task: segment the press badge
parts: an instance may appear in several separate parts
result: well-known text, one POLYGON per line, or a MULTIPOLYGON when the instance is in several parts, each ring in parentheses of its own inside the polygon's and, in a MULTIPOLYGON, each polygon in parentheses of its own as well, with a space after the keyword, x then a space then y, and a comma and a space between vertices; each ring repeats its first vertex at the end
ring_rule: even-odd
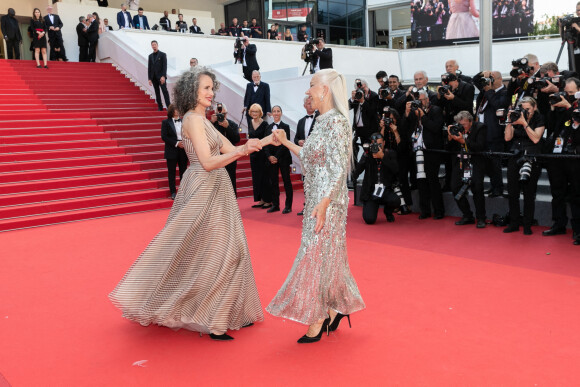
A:
POLYGON ((376 184, 375 185, 375 189, 373 195, 374 196, 380 198, 382 197, 385 189, 384 185, 380 183, 376 184))
POLYGON ((463 178, 466 179, 470 179, 472 175, 471 169, 468 169, 464 170, 463 174, 463 178))
POLYGON ((553 153, 562 153, 564 142, 562 137, 557 137, 555 143, 553 151, 553 153))

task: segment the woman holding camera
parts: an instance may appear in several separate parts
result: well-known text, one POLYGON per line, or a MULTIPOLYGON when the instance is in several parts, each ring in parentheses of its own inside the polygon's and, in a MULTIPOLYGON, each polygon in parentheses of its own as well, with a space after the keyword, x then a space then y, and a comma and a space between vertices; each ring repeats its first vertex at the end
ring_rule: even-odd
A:
POLYGON ((519 230, 520 205, 519 204, 520 190, 523 190, 524 201, 523 224, 525 235, 532 235, 531 226, 535 209, 535 196, 537 188, 537 184, 541 170, 539 163, 526 155, 542 153, 540 143, 545 129, 544 120, 537 108, 537 101, 531 97, 524 97, 519 103, 517 108, 509 112, 509 118, 511 122, 507 124, 505 131, 505 141, 513 141, 512 148, 513 155, 508 162, 507 177, 509 204, 509 212, 510 224, 504 229, 504 233, 510 233, 519 230))

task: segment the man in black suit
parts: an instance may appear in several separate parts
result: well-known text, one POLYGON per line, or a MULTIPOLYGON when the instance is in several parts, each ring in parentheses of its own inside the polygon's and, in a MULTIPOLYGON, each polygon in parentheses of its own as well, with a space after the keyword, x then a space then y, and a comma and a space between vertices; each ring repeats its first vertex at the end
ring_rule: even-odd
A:
POLYGON ((6 42, 7 48, 7 59, 20 59, 20 45, 22 42, 22 38, 18 22, 15 16, 15 11, 12 7, 8 9, 8 14, 3 16, 0 20, 1 27, 4 38, 6 42))
MULTIPOLYGON (((502 74, 497 71, 485 71, 478 74, 474 77, 474 84, 481 90, 476 101, 476 112, 475 116, 478 122, 485 124, 487 128, 486 137, 486 150, 494 152, 503 152, 504 148, 504 127, 500 125, 496 112, 500 109, 507 109, 510 103, 507 97, 507 90, 503 83, 502 74), (480 81, 486 77, 489 81, 484 83, 480 81), (493 78, 493 83, 490 82, 492 76, 493 78)), ((504 187, 503 182, 501 162, 501 158, 497 157, 488 157, 484 159, 485 165, 485 172, 490 178, 491 188, 488 194, 490 198, 502 196, 504 187)))
POLYGON ((190 33, 195 34, 203 34, 200 27, 197 25, 197 21, 196 18, 193 18, 192 21, 192 25, 189 29, 190 33))
MULTIPOLYGON (((285 207, 281 214, 287 214, 292 211, 293 191, 290 175, 290 166, 292 159, 289 149, 282 145, 269 145, 263 148, 266 157, 267 169, 270 174, 270 178, 272 189, 273 206, 266 212, 270 213, 280 211, 279 171, 282 176, 286 196, 285 207)), ((282 111, 280 106, 275 106, 271 109, 274 122, 267 127, 265 131, 265 136, 272 134, 273 130, 279 129, 283 129, 286 133, 287 138, 290 138, 290 127, 285 123, 281 121, 282 111)))
POLYGON ((89 43, 88 39, 87 26, 85 23, 86 20, 84 16, 79 16, 79 23, 76 28, 78 38, 79 54, 79 62, 89 62, 89 43))
MULTIPOLYGON (((376 77, 378 83, 380 87, 377 93, 379 99, 377 109, 379 116, 383 116, 382 115, 385 110, 385 107, 395 108, 395 104, 396 100, 402 96, 404 92, 400 87, 399 77, 395 75, 388 76, 386 72, 381 70, 382 71, 377 72, 376 77)), ((404 112, 398 112, 401 114, 404 112)))
POLYGON ((178 166, 180 179, 181 180, 185 171, 186 171, 188 159, 182 143, 182 123, 179 111, 173 106, 173 105, 169 105, 167 112, 167 119, 162 122, 161 133, 161 137, 165 144, 164 158, 166 159, 168 174, 168 179, 171 196, 171 200, 175 199, 176 193, 176 186, 175 182, 176 178, 176 166, 178 166))
POLYGON ((138 10, 138 14, 134 16, 132 22, 134 29, 150 30, 150 25, 149 27, 147 16, 144 15, 144 11, 143 8, 139 7, 138 10))
POLYGON ((250 40, 249 37, 243 37, 239 38, 243 41, 242 49, 241 47, 242 52, 240 52, 236 49, 234 52, 234 57, 236 58, 236 62, 242 64, 244 78, 250 82, 252 82, 252 74, 254 70, 259 70, 260 68, 258 64, 256 56, 257 48, 255 44, 250 44, 250 40))
POLYGON ((163 106, 161 98, 161 91, 163 94, 166 107, 170 106, 170 99, 166 84, 167 74, 167 58, 166 54, 158 50, 158 42, 154 40, 150 43, 154 53, 149 54, 148 63, 148 75, 149 85, 154 87, 158 109, 159 111, 163 110, 163 106))
MULTIPOLYGON (((214 127, 232 143, 232 145, 237 145, 240 141, 239 127, 235 122, 227 118, 228 111, 226 105, 222 103, 217 103, 215 113, 210 117, 210 121, 213 123, 214 127)), ((237 197, 236 182, 236 177, 237 161, 234 161, 224 167, 229 175, 234 191, 237 197)))
POLYGON ((159 24, 164 31, 170 31, 171 29, 171 23, 168 16, 168 11, 164 11, 164 16, 161 18, 160 19, 159 24))
POLYGON ((98 6, 101 7, 108 7, 108 0, 97 0, 98 6))
POLYGON ((261 76, 259 70, 252 71, 252 81, 247 84, 244 100, 244 107, 242 114, 245 112, 247 117, 248 127, 250 127, 252 119, 248 113, 250 106, 256 103, 260 105, 264 114, 264 117, 271 114, 270 93, 270 89, 268 84, 261 81, 261 76))
POLYGON ((96 62, 96 52, 99 36, 99 24, 95 19, 94 15, 89 15, 89 19, 90 23, 89 28, 88 26, 87 31, 89 46, 89 62, 96 62))
MULTIPOLYGON (((311 105, 311 101, 310 97, 304 97, 304 107, 307 114, 302 118, 298 121, 297 126, 296 134, 294 139, 294 143, 302 147, 304 143, 307 138, 311 133, 313 129, 316 117, 319 115, 319 112, 314 110, 311 105)), ((303 210, 296 215, 303 216, 303 210)))
MULTIPOLYGON (((367 81, 363 79, 357 79, 355 82, 355 90, 352 91, 352 97, 349 101, 349 108, 354 110, 353 126, 353 130, 355 134, 353 140, 356 145, 357 138, 361 140, 361 144, 370 143, 370 137, 372 133, 378 132, 378 116, 377 112, 378 104, 378 95, 374 92, 370 90, 367 81)), ((355 157, 358 153, 358 149, 355 148, 355 157)))
POLYGON ((48 37, 50 45, 50 53, 49 57, 51 61, 54 61, 60 59, 64 61, 69 61, 66 57, 65 48, 63 42, 62 34, 61 30, 63 26, 63 24, 59 16, 60 15, 53 14, 53 7, 48 5, 47 10, 47 15, 44 16, 44 21, 48 28, 48 37))
POLYGON ((329 48, 325 48, 325 42, 323 38, 318 38, 318 42, 316 45, 317 50, 314 50, 312 57, 312 61, 314 72, 316 72, 320 70, 329 68, 333 68, 332 57, 332 50, 329 48))

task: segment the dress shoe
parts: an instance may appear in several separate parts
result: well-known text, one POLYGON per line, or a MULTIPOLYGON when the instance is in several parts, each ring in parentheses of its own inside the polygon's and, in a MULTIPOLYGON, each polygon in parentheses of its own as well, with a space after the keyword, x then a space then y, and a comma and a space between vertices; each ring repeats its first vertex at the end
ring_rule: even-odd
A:
POLYGON ((352 328, 351 324, 350 317, 349 315, 345 315, 338 313, 337 314, 331 324, 329 324, 328 332, 332 332, 336 331, 339 325, 342 318, 346 317, 348 321, 350 329, 351 328, 352 328))
POLYGON ((574 240, 573 245, 580 245, 580 238, 578 238, 574 240))
POLYGON ((163 108, 162 107, 158 107, 158 111, 163 111, 163 108))
POLYGON ((301 211, 296 214, 299 216, 303 216, 304 214, 304 210, 301 211))
POLYGON ((50 68, 46 65, 43 67, 46 69, 50 68))
POLYGON ((395 222, 395 218, 393 214, 386 214, 387 223, 388 222, 395 222))
POLYGON ((542 232, 542 235, 545 236, 549 236, 566 234, 566 229, 564 228, 554 227, 554 226, 549 229, 542 232))
POLYGON ((324 320, 324 321, 319 332, 316 336, 312 337, 305 335, 298 339, 297 343, 312 343, 320 341, 323 331, 326 331, 328 336, 328 330, 329 326, 330 318, 328 318, 324 320))
POLYGON ((282 214, 287 214, 293 211, 292 210, 291 208, 287 208, 287 207, 283 209, 282 214))
POLYGON ((419 220, 420 218, 420 220, 429 218, 432 216, 429 214, 420 214, 418 218, 419 220))
POLYGON ((176 193, 172 193, 171 195, 171 199, 174 200, 175 200, 176 196, 176 193))
POLYGON ((407 205, 404 205, 400 207, 400 215, 406 215, 411 214, 411 211, 407 205))
POLYGON ((526 235, 531 235, 533 234, 532 230, 530 226, 524 226, 523 230, 523 234, 526 235))
POLYGON ((259 203, 251 206, 251 208, 263 208, 264 203, 262 202, 263 203, 259 203))
POLYGON ((267 213, 271 213, 280 211, 280 208, 275 206, 270 206, 272 207, 267 210, 267 213))
POLYGON ((209 335, 212 340, 221 341, 229 341, 234 339, 233 337, 226 334, 225 333, 221 335, 212 334, 210 333, 209 335))
POLYGON ((491 198, 499 197, 503 196, 503 193, 501 192, 492 192, 488 194, 488 197, 491 198))
POLYGON ((455 222, 455 225, 462 226, 462 225, 475 224, 475 219, 472 217, 462 217, 460 220, 455 222))
POLYGON ((266 203, 262 205, 262 208, 265 209, 271 208, 273 206, 272 203, 267 203, 266 205, 266 203))
POLYGON ((519 231, 519 226, 515 225, 508 225, 503 231, 503 233, 510 233, 514 232, 519 231))
POLYGON ((479 228, 485 228, 486 226, 486 220, 484 219, 479 219, 478 218, 476 227, 479 228))
POLYGON ((573 232, 572 237, 574 239, 580 239, 580 233, 573 232))
POLYGON ((491 189, 487 189, 489 190, 485 190, 484 193, 486 195, 488 195, 492 193, 494 191, 491 189))
POLYGON ((440 214, 436 215, 434 215, 433 219, 438 220, 443 219, 444 217, 444 215, 440 214))
POLYGON ((37 64, 36 68, 42 68, 42 66, 38 65, 37 64))

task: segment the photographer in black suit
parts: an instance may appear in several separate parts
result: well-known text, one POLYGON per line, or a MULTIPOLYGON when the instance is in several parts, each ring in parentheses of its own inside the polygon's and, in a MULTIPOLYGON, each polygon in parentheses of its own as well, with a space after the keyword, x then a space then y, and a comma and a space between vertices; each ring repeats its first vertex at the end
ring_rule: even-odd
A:
POLYGON ((249 113, 249 108, 255 103, 260 105, 264 114, 263 119, 267 115, 271 115, 270 90, 269 85, 266 83, 261 81, 261 76, 259 70, 254 70, 252 73, 252 81, 247 84, 244 99, 244 107, 242 114, 245 112, 247 117, 248 127, 250 127, 252 118, 249 113))
POLYGON ((475 220, 467 198, 467 188, 471 189, 476 210, 477 228, 484 228, 486 224, 486 214, 483 188, 485 164, 482 155, 470 155, 469 152, 481 152, 485 150, 486 136, 486 127, 483 123, 473 122, 473 115, 467 111, 460 111, 454 118, 455 123, 448 126, 449 149, 453 153, 451 188, 457 204, 462 213, 462 218, 454 223, 458 225, 474 224, 475 220))
POLYGON ((154 52, 149 55, 148 62, 148 75, 149 85, 154 87, 158 109, 159 111, 163 110, 163 106, 159 89, 161 89, 167 108, 170 104, 170 101, 166 83, 167 74, 167 58, 166 54, 158 50, 158 42, 154 40, 150 43, 154 52))
POLYGON ((89 62, 89 43, 88 38, 87 27, 85 23, 86 18, 82 15, 79 19, 79 23, 76 28, 78 38, 79 54, 79 62, 89 62))
MULTIPOLYGON (((302 147, 307 138, 311 133, 313 129, 316 117, 320 114, 318 112, 312 109, 311 101, 310 97, 304 97, 304 107, 307 114, 298 121, 297 126, 296 134, 294 139, 294 143, 302 147)), ((296 214, 302 217, 303 213, 303 210, 296 214)))
POLYGON ((0 23, 3 36, 6 42, 7 52, 7 59, 20 59, 20 45, 22 42, 22 38, 20 30, 18 21, 15 17, 15 10, 12 8, 8 8, 8 13, 0 18, 0 23))
MULTIPOLYGON (((228 111, 226 105, 222 103, 217 103, 215 113, 210 118, 211 121, 216 129, 230 141, 233 146, 237 145, 240 141, 239 127, 235 122, 227 118, 228 111)), ((234 161, 224 167, 229 174, 234 192, 237 197, 236 182, 236 177, 237 161, 234 161)))
MULTIPOLYGON (((284 184, 284 188, 286 196, 285 207, 282 213, 285 214, 292 212, 293 194, 293 189, 290 176, 290 165, 292 161, 290 151, 284 145, 269 145, 263 148, 266 158, 267 168, 269 172, 272 189, 272 198, 273 206, 266 211, 269 213, 280 211, 279 173, 281 174, 284 184)), ((282 111, 281 106, 275 106, 271 109, 274 122, 267 127, 264 134, 267 138, 275 129, 283 129, 286 133, 287 138, 290 138, 290 127, 285 123, 281 121, 282 111)))
POLYGON ((169 105, 167 112, 167 119, 162 122, 161 133, 161 137, 165 144, 164 158, 166 159, 168 174, 168 179, 171 196, 171 200, 175 199, 176 193, 176 186, 175 182, 176 178, 176 166, 179 166, 179 175, 181 180, 185 171, 186 171, 188 160, 187 155, 183 147, 182 138, 182 122, 180 117, 180 113, 173 105, 169 105))
POLYGON ((332 53, 331 48, 325 48, 325 42, 323 38, 317 38, 317 42, 315 46, 317 49, 313 52, 312 56, 312 60, 314 72, 325 69, 329 68, 333 68, 332 53))
MULTIPOLYGON (((379 99, 377 94, 369 89, 367 81, 363 79, 357 79, 355 82, 355 90, 352 91, 352 96, 349 102, 349 108, 354 110, 353 127, 354 134, 353 141, 355 145, 358 137, 362 143, 370 143, 370 135, 378 131, 378 119, 377 108, 379 99)), ((358 154, 358 150, 355 146, 355 158, 358 154)))
MULTIPOLYGON (((378 98, 377 110, 379 115, 382 115, 386 108, 396 108, 395 103, 405 92, 400 88, 400 84, 398 76, 394 75, 388 76, 386 72, 381 70, 376 75, 376 79, 380 86, 377 92, 378 98)), ((402 110, 399 114, 403 114, 402 110)))
POLYGON ((384 207, 384 213, 388 222, 394 222, 395 218, 392 213, 395 208, 399 207, 400 203, 399 197, 394 193, 393 188, 397 183, 398 167, 396 157, 396 151, 391 149, 385 148, 384 139, 380 133, 373 133, 370 137, 370 142, 363 145, 364 153, 353 172, 355 179, 364 171, 365 172, 361 189, 361 199, 363 203, 363 220, 368 224, 372 224, 376 223, 379 208, 382 204, 384 207))
POLYGON ((61 59, 64 61, 67 61, 61 30, 63 26, 63 24, 59 16, 60 15, 52 14, 53 8, 52 6, 47 6, 47 13, 44 17, 45 22, 48 27, 48 37, 50 45, 50 52, 49 59, 53 61, 61 59))
POLYGON ((241 63, 243 71, 244 77, 246 79, 250 82, 252 81, 252 72, 255 70, 259 70, 259 66, 256 58, 257 48, 255 44, 250 44, 250 40, 249 37, 241 37, 236 40, 234 55, 237 63, 241 63), (240 48, 238 45, 238 41, 242 43, 240 48))

